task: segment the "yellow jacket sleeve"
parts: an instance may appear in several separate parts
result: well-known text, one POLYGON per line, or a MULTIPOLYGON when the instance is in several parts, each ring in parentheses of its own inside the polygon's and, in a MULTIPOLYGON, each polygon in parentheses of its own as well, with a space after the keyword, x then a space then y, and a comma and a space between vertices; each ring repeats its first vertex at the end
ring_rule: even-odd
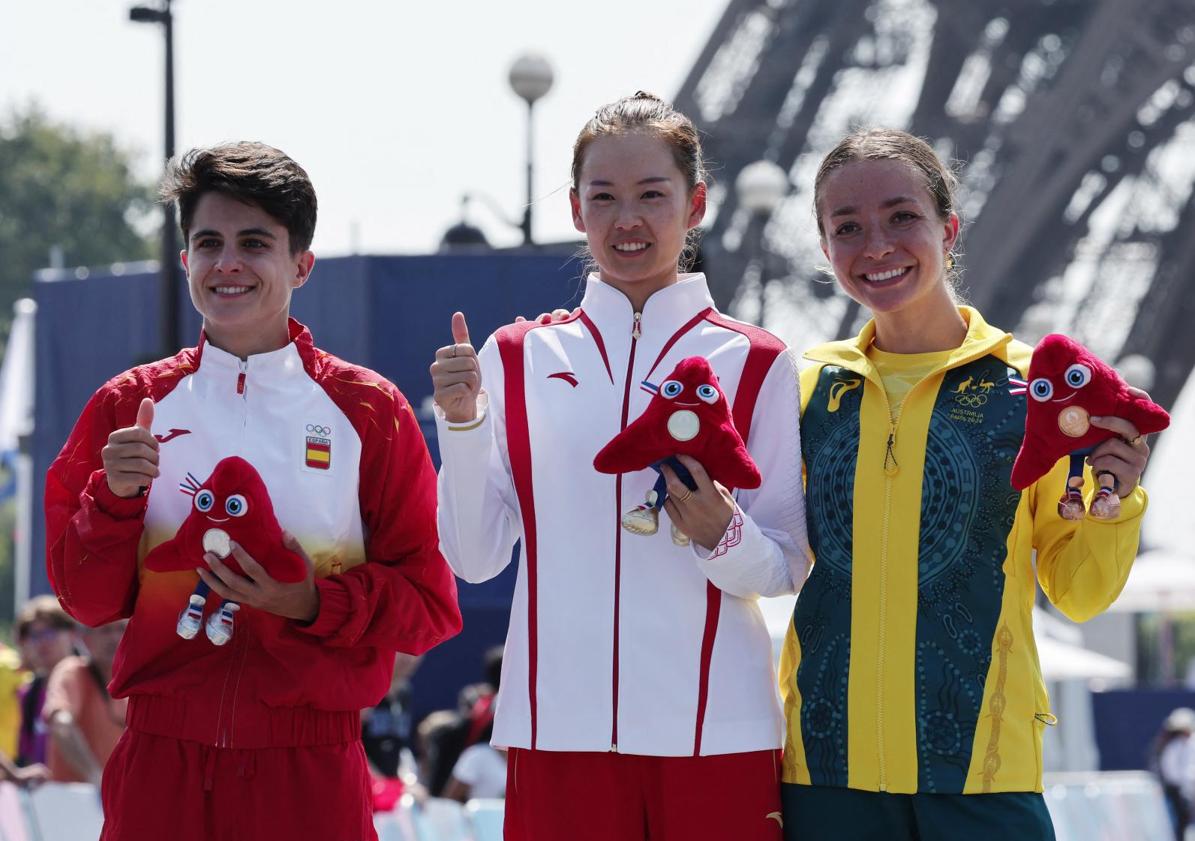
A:
MULTIPOLYGON (((1069 457, 1063 457, 1051 471, 1028 490, 1033 526, 1033 544, 1035 549, 1038 581, 1050 601, 1066 616, 1076 622, 1083 622, 1101 613, 1117 598, 1125 584, 1138 548, 1142 518, 1147 505, 1147 493, 1139 486, 1121 502, 1121 514, 1112 520, 1098 520, 1089 516, 1080 521, 1067 521, 1058 514, 1057 504, 1063 493, 1069 468, 1069 457)), ((1086 500, 1089 506, 1097 484, 1089 469, 1085 469, 1086 500)))

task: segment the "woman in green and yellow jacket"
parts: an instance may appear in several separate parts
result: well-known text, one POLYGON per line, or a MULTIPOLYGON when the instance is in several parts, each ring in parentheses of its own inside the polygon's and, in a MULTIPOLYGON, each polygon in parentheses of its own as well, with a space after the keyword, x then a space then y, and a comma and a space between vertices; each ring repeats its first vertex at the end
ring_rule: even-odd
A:
POLYGON ((815 183, 815 205, 822 246, 844 291, 875 315, 856 338, 812 348, 805 357, 815 363, 802 373, 801 437, 805 467, 809 538, 817 560, 798 600, 780 668, 788 731, 784 759, 784 826, 788 839, 1053 839, 1053 830, 1041 794, 1041 730, 1053 721, 1035 650, 1031 618, 1037 584, 1066 616, 1081 622, 1105 610, 1122 589, 1135 554, 1147 495, 1137 484, 1150 451, 1133 425, 1117 417, 1091 419, 1118 434, 1089 455, 1090 470, 1114 473, 1122 510, 1116 519, 1067 521, 1057 513, 1067 474, 1067 459, 1025 492, 1014 491, 1008 479, 1024 433, 1026 396, 1011 394, 1010 380, 1026 377, 1032 349, 954 300, 949 282, 959 224, 954 209, 954 178, 928 145, 902 131, 876 130, 849 135, 824 159, 815 183))

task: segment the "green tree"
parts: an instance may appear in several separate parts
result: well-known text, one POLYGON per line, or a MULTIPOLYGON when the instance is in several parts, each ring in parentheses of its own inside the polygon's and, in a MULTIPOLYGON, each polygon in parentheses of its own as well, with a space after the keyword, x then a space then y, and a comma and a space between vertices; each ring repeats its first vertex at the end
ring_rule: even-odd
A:
POLYGON ((48 265, 51 247, 61 248, 65 266, 90 265, 145 259, 154 254, 152 241, 139 230, 153 209, 153 187, 138 181, 132 170, 132 157, 110 134, 83 131, 50 119, 37 105, 16 109, 0 120, 0 349, 7 337, 14 300, 31 294, 33 272, 48 265))

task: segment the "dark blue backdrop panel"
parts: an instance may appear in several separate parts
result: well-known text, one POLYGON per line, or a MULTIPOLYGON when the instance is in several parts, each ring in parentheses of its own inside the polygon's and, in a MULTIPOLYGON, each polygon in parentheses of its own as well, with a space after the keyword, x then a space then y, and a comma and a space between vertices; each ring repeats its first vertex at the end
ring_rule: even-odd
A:
POLYGON ((1102 770, 1146 769, 1149 763, 1151 746, 1163 722, 1172 710, 1179 707, 1195 708, 1195 692, 1179 689, 1126 689, 1092 693, 1095 736, 1102 770))
POLYGON ((458 309, 465 314, 473 343, 479 349, 491 332, 521 315, 529 318, 557 307, 573 308, 580 301, 580 263, 559 255, 515 254, 498 258, 485 255, 372 258, 371 357, 379 371, 395 382, 416 408, 432 393, 428 369, 435 349, 451 343, 451 315, 458 309))
MULTIPOLYGON (((479 346, 491 332, 519 315, 531 316, 562 306, 571 308, 579 302, 582 284, 580 263, 562 254, 517 252, 460 256, 350 257, 318 260, 310 281, 293 296, 292 313, 310 327, 321 349, 378 371, 396 383, 417 410, 432 391, 427 369, 436 348, 451 341, 450 316, 458 308, 468 316, 473 342, 479 346)), ((38 506, 44 494, 44 475, 90 396, 108 379, 137 364, 161 357, 158 321, 160 288, 155 273, 117 276, 94 275, 86 280, 44 281, 34 284, 37 302, 35 428, 32 442, 38 506)), ((466 627, 461 636, 429 655, 415 680, 419 711, 454 705, 457 689, 480 678, 483 651, 503 640, 516 573, 513 563, 499 577, 479 585, 460 584, 460 599, 466 627)), ((179 310, 180 332, 188 346, 197 340, 201 321, 184 293, 179 310)), ((50 591, 44 564, 36 562, 30 576, 33 593, 50 591)), ((33 558, 45 558, 44 520, 37 516, 33 536, 33 558)), ((439 462, 433 424, 425 418, 422 425, 434 460, 439 462)))
POLYGON ((370 258, 362 257, 318 259, 309 281, 292 296, 292 315, 310 328, 318 346, 329 353, 367 367, 376 368, 369 360, 370 289, 373 281, 370 271, 370 258))

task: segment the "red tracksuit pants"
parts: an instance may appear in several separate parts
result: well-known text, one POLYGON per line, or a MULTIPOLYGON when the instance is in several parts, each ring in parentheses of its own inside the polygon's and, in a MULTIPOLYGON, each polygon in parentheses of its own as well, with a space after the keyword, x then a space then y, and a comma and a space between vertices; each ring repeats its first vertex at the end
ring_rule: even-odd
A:
POLYGON ((505 825, 505 841, 782 841, 780 795, 781 750, 697 757, 663 757, 620 754, 511 749, 508 753, 505 825))
POLYGON ((359 741, 330 745, 245 750, 216 748, 201 744, 126 730, 105 768, 101 792, 106 821, 100 841, 275 841, 282 838, 306 841, 376 841, 371 812, 370 781, 363 749, 359 741))

